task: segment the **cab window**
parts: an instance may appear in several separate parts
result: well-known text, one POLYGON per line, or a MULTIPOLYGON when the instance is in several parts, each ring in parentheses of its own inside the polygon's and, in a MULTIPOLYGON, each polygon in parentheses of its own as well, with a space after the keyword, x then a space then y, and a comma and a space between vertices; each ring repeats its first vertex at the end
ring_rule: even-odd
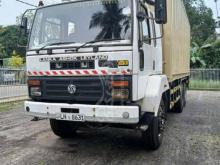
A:
MULTIPOLYGON (((149 19, 146 18, 145 20, 140 23, 140 30, 141 38, 143 42, 150 45, 151 43, 151 38, 150 40, 151 36, 150 25, 149 19)), ((140 11, 145 12, 146 16, 148 17, 149 14, 148 13, 147 9, 143 6, 141 6, 140 9, 140 11)))
MULTIPOLYGON (((151 20, 152 29, 153 39, 154 37, 153 42, 153 46, 156 47, 157 45, 157 41, 156 36, 157 38, 155 24, 155 20, 151 20)), ((154 17, 153 13, 150 13, 151 18, 155 18, 154 17)))

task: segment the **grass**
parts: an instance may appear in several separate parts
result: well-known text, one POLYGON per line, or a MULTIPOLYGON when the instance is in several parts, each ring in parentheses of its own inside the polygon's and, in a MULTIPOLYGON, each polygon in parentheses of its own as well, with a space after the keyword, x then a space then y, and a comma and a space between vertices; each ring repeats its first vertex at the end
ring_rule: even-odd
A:
POLYGON ((16 102, 4 103, 0 103, 0 112, 3 112, 11 110, 14 108, 23 104, 23 102, 19 101, 20 102, 16 102))
POLYGON ((215 81, 211 80, 207 81, 209 80, 190 80, 190 89, 205 90, 220 90, 220 81, 215 81))

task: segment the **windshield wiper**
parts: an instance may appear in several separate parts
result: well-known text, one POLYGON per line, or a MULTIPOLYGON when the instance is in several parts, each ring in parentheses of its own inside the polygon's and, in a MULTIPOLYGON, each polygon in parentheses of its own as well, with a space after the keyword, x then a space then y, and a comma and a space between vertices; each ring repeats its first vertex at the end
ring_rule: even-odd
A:
POLYGON ((76 52, 78 52, 78 50, 85 47, 86 45, 95 43, 99 42, 110 41, 118 41, 122 39, 102 39, 100 40, 95 40, 89 41, 80 46, 75 49, 76 52))
POLYGON ((57 42, 55 43, 49 43, 43 46, 36 51, 40 52, 39 51, 44 49, 45 48, 49 46, 58 45, 69 44, 76 43, 74 42, 57 42))

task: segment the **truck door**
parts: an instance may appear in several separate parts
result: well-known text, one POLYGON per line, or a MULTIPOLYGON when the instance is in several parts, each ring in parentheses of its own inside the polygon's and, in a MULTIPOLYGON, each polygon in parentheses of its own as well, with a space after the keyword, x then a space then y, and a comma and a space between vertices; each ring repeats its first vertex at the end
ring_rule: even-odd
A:
POLYGON ((140 99, 144 97, 147 85, 147 80, 148 76, 154 74, 158 73, 158 69, 157 56, 160 51, 158 48, 157 40, 155 39, 156 37, 156 26, 154 20, 149 19, 147 18, 148 17, 152 17, 153 19, 153 14, 147 7, 147 6, 140 5, 139 7, 139 11, 141 11, 145 13, 147 17, 146 16, 145 20, 143 22, 139 22, 139 39, 140 37, 139 46, 139 55, 140 69, 138 75, 138 98, 140 99))
MULTIPOLYGON (((158 24, 156 24, 155 20, 151 19, 150 22, 151 26, 149 27, 151 28, 152 40, 151 44, 152 46, 152 50, 153 66, 153 74, 162 74, 162 51, 161 38, 158 37, 161 37, 160 25, 158 24)), ((153 13, 154 12, 150 12, 150 17, 153 18, 155 17, 153 13)))

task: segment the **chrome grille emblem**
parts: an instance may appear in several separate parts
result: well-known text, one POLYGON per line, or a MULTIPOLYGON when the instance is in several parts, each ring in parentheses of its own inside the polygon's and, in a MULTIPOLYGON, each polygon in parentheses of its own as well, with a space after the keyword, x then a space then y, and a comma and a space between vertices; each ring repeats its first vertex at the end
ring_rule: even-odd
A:
POLYGON ((76 92, 76 86, 72 84, 71 83, 68 87, 68 92, 71 94, 75 94, 76 92))

